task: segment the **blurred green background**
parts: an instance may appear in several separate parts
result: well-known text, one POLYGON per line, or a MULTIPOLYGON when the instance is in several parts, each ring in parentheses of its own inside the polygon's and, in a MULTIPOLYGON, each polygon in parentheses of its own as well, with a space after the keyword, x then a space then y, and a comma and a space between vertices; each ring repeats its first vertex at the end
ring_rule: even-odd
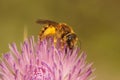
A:
POLYGON ((20 44, 19 43, 23 41, 24 26, 25 27, 26 25, 28 32, 28 36, 35 35, 37 36, 41 27, 37 24, 34 22, 38 19, 48 19, 53 20, 59 22, 64 22, 68 24, 73 27, 74 30, 77 34, 82 43, 81 46, 82 50, 86 51, 88 56, 87 58, 88 62, 94 62, 94 66, 96 69, 95 73, 97 77, 96 78, 95 80, 120 80, 120 35, 119 37, 120 31, 120 1, 118 0, 0 0, 0 53, 4 53, 8 51, 9 51, 8 44, 14 42, 16 42, 18 46, 20 44))

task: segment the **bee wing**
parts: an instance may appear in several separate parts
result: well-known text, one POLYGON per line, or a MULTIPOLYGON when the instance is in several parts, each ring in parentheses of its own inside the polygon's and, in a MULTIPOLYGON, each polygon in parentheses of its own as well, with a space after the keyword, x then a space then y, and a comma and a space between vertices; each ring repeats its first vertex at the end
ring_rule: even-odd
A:
POLYGON ((41 24, 46 24, 50 25, 57 26, 59 23, 49 20, 38 19, 36 22, 36 23, 41 24))

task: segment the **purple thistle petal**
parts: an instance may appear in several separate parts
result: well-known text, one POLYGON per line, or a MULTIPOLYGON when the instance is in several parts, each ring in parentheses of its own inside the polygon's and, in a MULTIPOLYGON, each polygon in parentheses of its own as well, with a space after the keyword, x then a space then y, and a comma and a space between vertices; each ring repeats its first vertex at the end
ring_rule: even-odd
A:
POLYGON ((87 55, 83 52, 79 57, 78 54, 80 50, 79 47, 76 47, 72 50, 69 49, 65 46, 62 50, 59 39, 58 42, 57 41, 56 46, 54 46, 54 42, 52 37, 46 39, 40 42, 40 40, 39 39, 36 43, 34 40, 34 37, 31 37, 31 38, 25 41, 21 45, 21 49, 19 52, 18 50, 15 43, 9 45, 10 51, 9 53, 4 54, 0 61, 0 80, 88 80, 89 77, 93 71, 92 66, 92 64, 88 64, 86 63, 86 59, 87 55), (67 53, 66 51, 67 49, 67 53))

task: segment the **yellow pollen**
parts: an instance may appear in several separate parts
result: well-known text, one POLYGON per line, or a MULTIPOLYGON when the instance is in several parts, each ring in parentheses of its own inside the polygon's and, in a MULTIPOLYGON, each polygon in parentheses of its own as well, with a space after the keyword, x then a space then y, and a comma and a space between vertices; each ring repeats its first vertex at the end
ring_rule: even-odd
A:
POLYGON ((44 35, 55 34, 55 28, 52 26, 49 27, 45 30, 44 35))

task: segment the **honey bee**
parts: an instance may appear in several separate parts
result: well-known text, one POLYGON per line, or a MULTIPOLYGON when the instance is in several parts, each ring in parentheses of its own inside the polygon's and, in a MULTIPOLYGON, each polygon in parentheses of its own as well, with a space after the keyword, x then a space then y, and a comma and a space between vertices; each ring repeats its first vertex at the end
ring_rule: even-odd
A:
POLYGON ((42 20, 41 19, 37 20, 38 25, 39 24, 43 24, 44 26, 42 30, 40 31, 39 36, 40 40, 47 38, 45 37, 53 36, 54 38, 54 39, 55 44, 58 39, 60 39, 60 40, 63 45, 66 44, 69 49, 71 49, 76 45, 78 38, 77 36, 71 27, 64 23, 59 23, 49 20, 42 20))

